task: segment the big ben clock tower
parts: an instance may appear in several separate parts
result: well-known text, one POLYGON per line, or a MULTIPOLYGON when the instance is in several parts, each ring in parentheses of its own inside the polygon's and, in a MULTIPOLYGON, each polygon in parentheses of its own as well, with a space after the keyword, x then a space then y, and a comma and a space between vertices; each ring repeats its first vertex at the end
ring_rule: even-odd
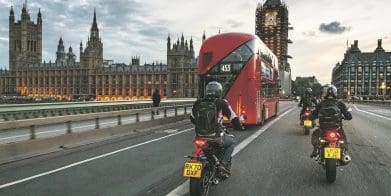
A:
POLYGON ((288 44, 293 42, 288 38, 288 30, 293 29, 292 27, 289 27, 288 14, 288 10, 286 4, 281 2, 281 0, 268 0, 262 5, 258 4, 256 11, 256 17, 255 32, 258 37, 269 47, 277 57, 279 61, 279 75, 281 83, 281 88, 280 95, 283 97, 287 97, 291 95, 291 71, 290 66, 288 62, 288 58, 292 58, 288 54, 288 44))

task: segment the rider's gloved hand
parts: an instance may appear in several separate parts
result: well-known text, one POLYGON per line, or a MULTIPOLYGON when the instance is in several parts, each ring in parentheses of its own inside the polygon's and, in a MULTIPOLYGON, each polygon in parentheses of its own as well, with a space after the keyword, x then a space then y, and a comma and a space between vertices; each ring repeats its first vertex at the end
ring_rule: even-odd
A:
POLYGON ((234 129, 240 131, 244 130, 243 126, 242 126, 238 117, 233 118, 231 121, 232 126, 233 124, 234 129))
POLYGON ((191 123, 195 124, 195 120, 194 117, 190 116, 189 118, 190 118, 191 123))

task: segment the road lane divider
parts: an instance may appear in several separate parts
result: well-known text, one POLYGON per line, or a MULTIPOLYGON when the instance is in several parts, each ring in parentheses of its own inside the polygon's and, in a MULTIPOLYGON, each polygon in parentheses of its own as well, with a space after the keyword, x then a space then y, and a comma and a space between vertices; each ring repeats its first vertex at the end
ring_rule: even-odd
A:
POLYGON ((388 120, 390 120, 391 122, 391 118, 377 114, 363 110, 359 109, 355 104, 354 106, 357 111, 358 111, 371 115, 382 118, 388 120))
MULTIPOLYGON (((245 139, 235 147, 234 151, 232 156, 234 156, 246 147, 254 140, 279 120, 286 115, 298 107, 294 106, 287 111, 280 115, 276 118, 271 121, 264 126, 263 126, 257 131, 245 139)), ((185 182, 166 195, 169 196, 182 196, 187 194, 189 189, 189 180, 186 180, 185 182)))
POLYGON ((195 128, 190 128, 184 130, 161 137, 151 140, 134 145, 123 148, 115 151, 97 156, 81 161, 71 164, 52 170, 32 176, 18 180, 4 184, 0 185, 0 189, 2 189, 7 187, 25 182, 31 180, 44 176, 58 172, 66 169, 80 165, 86 163, 102 158, 110 156, 121 152, 139 147, 147 144, 161 140, 167 138, 193 130, 195 128))

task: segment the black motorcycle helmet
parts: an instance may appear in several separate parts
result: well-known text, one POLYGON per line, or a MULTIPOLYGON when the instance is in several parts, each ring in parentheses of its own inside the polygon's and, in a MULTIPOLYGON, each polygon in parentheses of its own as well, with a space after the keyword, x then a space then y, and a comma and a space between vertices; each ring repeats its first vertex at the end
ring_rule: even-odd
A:
POLYGON ((312 89, 311 88, 307 88, 305 92, 305 94, 311 95, 312 91, 312 89))
POLYGON ((337 88, 333 85, 330 84, 326 85, 323 89, 323 95, 324 99, 332 99, 330 98, 336 99, 337 97, 337 88))
POLYGON ((209 97, 221 98, 222 94, 222 86, 219 82, 213 81, 211 82, 210 82, 206 85, 205 92, 206 92, 206 96, 209 97))

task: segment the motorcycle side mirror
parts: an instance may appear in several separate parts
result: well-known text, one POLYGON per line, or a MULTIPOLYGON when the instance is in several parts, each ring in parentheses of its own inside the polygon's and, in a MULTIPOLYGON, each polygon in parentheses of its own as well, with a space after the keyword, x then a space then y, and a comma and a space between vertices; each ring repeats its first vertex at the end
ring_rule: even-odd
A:
POLYGON ((348 112, 352 112, 353 110, 350 106, 347 110, 348 112))

